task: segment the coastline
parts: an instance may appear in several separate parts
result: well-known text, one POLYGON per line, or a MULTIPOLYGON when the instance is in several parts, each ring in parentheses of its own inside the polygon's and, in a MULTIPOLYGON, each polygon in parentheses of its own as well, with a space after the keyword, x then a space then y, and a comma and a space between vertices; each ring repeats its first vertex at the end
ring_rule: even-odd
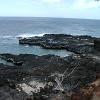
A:
MULTIPOLYGON (((80 94, 80 92, 81 88, 88 87, 92 87, 89 85, 100 78, 99 76, 97 79, 97 75, 100 74, 100 67, 99 69, 100 61, 100 49, 98 46, 99 43, 93 40, 98 40, 97 38, 89 36, 76 36, 61 34, 46 34, 44 35, 40 37, 23 38, 19 38, 19 44, 21 45, 25 44, 32 45, 37 45, 42 47, 46 49, 64 49, 74 53, 73 54, 65 57, 61 57, 54 55, 47 55, 39 56, 31 54, 21 54, 17 55, 9 54, 0 54, 0 58, 8 62, 12 63, 13 66, 7 65, 7 63, 5 64, 0 64, 0 81, 1 79, 0 86, 1 90, 0 93, 4 93, 3 91, 7 91, 7 89, 11 90, 7 92, 6 92, 12 99, 12 95, 10 95, 10 92, 13 88, 14 90, 14 100, 16 100, 16 94, 20 94, 17 96, 18 100, 22 100, 22 96, 25 100, 29 100, 26 98, 37 98, 34 100, 57 100, 55 99, 58 95, 58 100, 62 100, 61 97, 64 100, 68 99, 69 100, 76 100, 74 99, 70 99, 80 94), (30 92, 35 89, 37 90, 36 85, 37 83, 38 85, 40 81, 41 84, 46 84, 39 87, 38 88, 38 93, 37 91, 30 92), (36 79, 36 83, 35 84, 34 79, 36 79), (76 91, 78 92, 76 94, 75 90, 76 91), (61 96, 59 98, 58 94, 59 95, 61 96), (27 88, 27 89, 24 88, 28 87, 27 88)), ((82 99, 85 100, 92 100, 90 99, 82 99)), ((93 90, 91 94, 95 93, 94 92, 93 90)), ((93 96, 89 95, 87 96, 91 97, 93 96)), ((85 90, 89 91, 88 89, 85 90)), ((84 97, 86 98, 85 94, 84 97)), ((81 96, 84 94, 80 95, 81 96)))

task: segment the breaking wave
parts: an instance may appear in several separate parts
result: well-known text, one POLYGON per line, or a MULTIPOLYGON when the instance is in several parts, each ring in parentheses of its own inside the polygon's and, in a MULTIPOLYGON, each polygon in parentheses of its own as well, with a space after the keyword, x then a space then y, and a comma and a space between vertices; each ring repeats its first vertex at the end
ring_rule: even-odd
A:
POLYGON ((34 34, 32 34, 28 33, 30 34, 26 33, 28 34, 23 33, 25 34, 21 34, 15 37, 20 38, 28 38, 38 36, 40 37, 46 34, 52 34, 50 33, 46 33, 34 34))
POLYGON ((34 34, 26 33, 22 33, 24 34, 14 35, 16 36, 10 35, 0 36, 0 39, 9 39, 22 38, 28 38, 38 36, 40 37, 46 34, 52 34, 50 33, 44 33, 34 34))

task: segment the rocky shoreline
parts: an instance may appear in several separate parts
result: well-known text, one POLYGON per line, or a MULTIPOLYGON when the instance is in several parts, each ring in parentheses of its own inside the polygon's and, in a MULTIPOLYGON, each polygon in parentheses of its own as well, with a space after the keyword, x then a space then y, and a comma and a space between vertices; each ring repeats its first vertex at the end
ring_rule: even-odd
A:
POLYGON ((3 94, 1 95, 0 96, 0 100, 99 100, 100 98, 98 99, 93 99, 94 95, 93 94, 97 91, 97 87, 99 88, 100 83, 99 81, 97 86, 96 82, 100 80, 100 49, 98 45, 100 40, 94 37, 86 36, 76 36, 60 34, 47 34, 42 37, 38 37, 26 38, 22 39, 21 37, 19 40, 19 44, 21 44, 26 45, 24 44, 33 45, 37 45, 41 46, 46 49, 65 49, 74 53, 74 54, 70 55, 66 57, 61 57, 53 55, 47 55, 39 56, 31 54, 21 54, 17 55, 9 54, 0 54, 0 59, 2 59, 7 63, 0 63, 0 94, 3 94), (6 64, 11 62, 12 66, 6 64))
POLYGON ((33 45, 37 45, 42 47, 46 49, 65 49, 72 52, 80 54, 83 53, 88 53, 93 51, 94 41, 94 39, 96 39, 95 37, 87 36, 76 36, 61 34, 46 34, 41 37, 24 38, 20 38, 19 40, 19 44, 23 44, 26 45, 24 44, 33 45))

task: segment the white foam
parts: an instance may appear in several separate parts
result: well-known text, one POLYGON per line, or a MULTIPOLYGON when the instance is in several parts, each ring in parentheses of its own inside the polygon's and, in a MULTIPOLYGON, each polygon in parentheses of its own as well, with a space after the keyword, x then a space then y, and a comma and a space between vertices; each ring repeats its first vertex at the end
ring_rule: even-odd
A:
POLYGON ((31 34, 26 33, 16 36, 18 38, 28 38, 38 36, 40 37, 46 34, 51 34, 49 33, 45 33, 35 34, 31 34))

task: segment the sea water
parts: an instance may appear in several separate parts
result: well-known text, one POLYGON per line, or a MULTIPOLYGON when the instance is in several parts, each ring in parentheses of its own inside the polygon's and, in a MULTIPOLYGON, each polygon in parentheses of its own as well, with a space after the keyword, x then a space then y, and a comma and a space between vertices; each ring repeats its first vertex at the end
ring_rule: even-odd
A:
POLYGON ((81 35, 87 35, 95 37, 100 37, 100 20, 81 19, 77 19, 61 18, 47 18, 29 17, 0 17, 0 53, 4 53, 21 54, 32 54, 39 55, 54 54, 63 57, 68 55, 71 54, 71 53, 66 50, 50 50, 44 49, 41 47, 37 46, 19 45, 18 41, 18 37, 26 37, 43 36, 45 34, 64 34, 81 35))

